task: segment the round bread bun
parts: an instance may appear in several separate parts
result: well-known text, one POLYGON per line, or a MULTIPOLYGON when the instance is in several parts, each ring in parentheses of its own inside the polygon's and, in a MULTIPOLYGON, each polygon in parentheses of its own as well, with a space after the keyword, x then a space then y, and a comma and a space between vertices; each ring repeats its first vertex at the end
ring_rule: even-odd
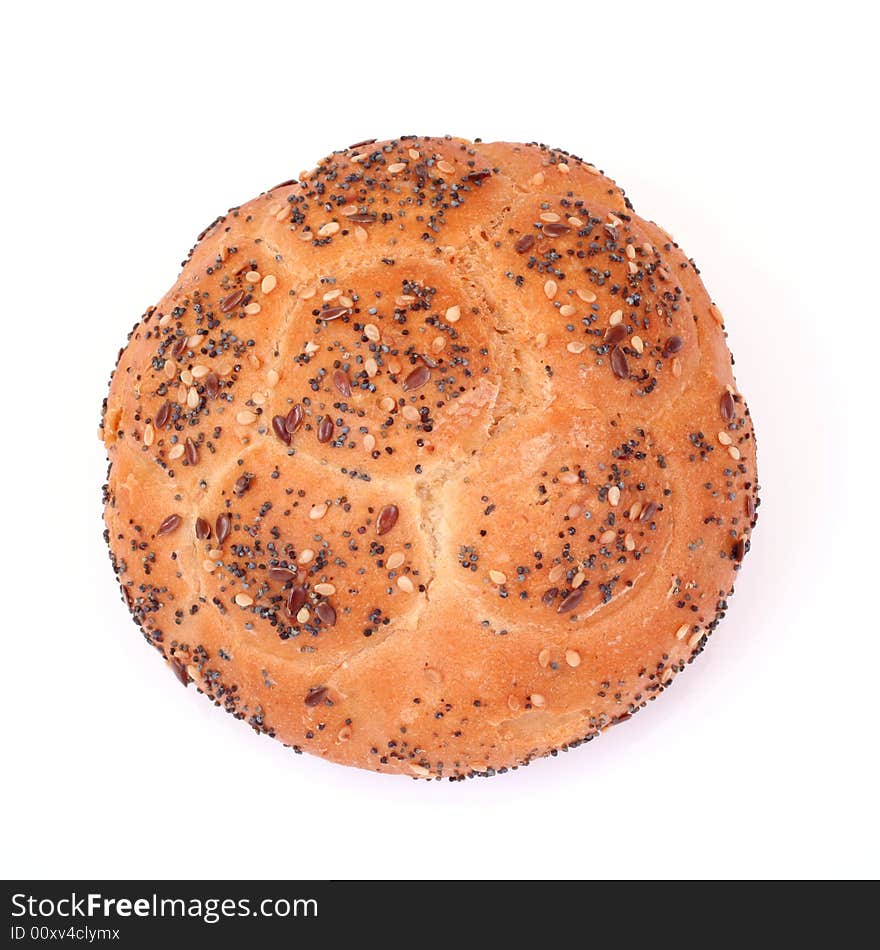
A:
POLYGON ((173 288, 135 325, 113 375, 100 430, 111 462, 105 494, 106 537, 124 598, 137 624, 177 677, 241 720, 290 746, 347 765, 423 778, 491 775, 576 745, 625 720, 661 693, 703 648, 725 609, 757 515, 755 440, 746 404, 735 385, 722 319, 691 262, 662 228, 637 216, 621 188, 572 154, 542 146, 413 136, 354 145, 217 219, 200 236, 173 288))

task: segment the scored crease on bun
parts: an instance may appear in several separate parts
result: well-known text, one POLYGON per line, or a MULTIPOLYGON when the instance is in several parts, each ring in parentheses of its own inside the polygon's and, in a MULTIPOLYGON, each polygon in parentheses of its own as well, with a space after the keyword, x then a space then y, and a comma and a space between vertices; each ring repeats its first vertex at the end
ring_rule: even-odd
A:
POLYGON ((637 216, 622 190, 594 167, 560 150, 528 145, 413 136, 354 145, 222 216, 200 235, 173 287, 136 325, 117 362, 100 429, 111 462, 105 494, 106 537, 125 602, 148 642, 161 652, 174 674, 250 725, 292 747, 348 765, 427 778, 493 774, 579 744, 629 717, 665 689, 700 651, 724 612, 757 515, 755 441, 748 409, 734 382, 722 319, 691 262, 663 229, 637 216))

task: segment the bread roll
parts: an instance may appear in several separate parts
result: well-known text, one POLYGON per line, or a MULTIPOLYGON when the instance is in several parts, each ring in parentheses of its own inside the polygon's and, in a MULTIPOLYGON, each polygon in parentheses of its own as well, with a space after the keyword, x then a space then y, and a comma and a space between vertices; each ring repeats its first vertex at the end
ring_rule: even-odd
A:
POLYGON ((124 599, 144 635, 178 677, 236 717, 293 748, 353 766, 423 778, 491 775, 580 743, 629 718, 665 689, 703 648, 724 612, 757 515, 755 443, 748 409, 734 382, 723 324, 693 265, 665 231, 636 215, 620 187, 581 159, 543 146, 406 137, 352 146, 219 218, 201 234, 173 288, 136 325, 118 362, 103 411, 102 436, 111 462, 105 494, 106 535, 124 599))

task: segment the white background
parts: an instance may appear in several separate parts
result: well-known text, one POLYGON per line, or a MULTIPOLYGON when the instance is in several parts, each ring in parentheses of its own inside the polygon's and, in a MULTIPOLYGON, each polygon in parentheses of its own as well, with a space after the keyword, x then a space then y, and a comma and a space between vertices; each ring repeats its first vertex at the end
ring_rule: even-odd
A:
POLYGON ((4 752, 0 808, 4 827, 0 872, 9 877, 601 877, 876 876, 878 872, 878 778, 877 465, 878 207, 876 28, 866 3, 590 3, 272 4, 16 4, 4 14, 3 97, 3 395, 2 614, 0 620, 4 752), (547 142, 594 161, 624 185, 639 212, 664 224, 696 260, 727 321, 739 382, 756 420, 762 493, 759 523, 727 617, 704 654, 657 703, 624 727, 578 750, 492 780, 428 784, 347 769, 289 753, 182 688, 142 640, 121 602, 101 536, 100 491, 106 464, 95 432, 107 379, 130 326, 171 284, 196 234, 219 213, 353 141, 409 132, 547 142))

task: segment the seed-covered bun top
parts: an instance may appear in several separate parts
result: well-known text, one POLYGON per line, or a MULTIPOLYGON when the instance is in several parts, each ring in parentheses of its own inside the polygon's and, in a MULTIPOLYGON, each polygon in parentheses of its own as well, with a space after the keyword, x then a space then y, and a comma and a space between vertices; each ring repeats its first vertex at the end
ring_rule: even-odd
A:
POLYGON ((722 319, 688 258, 661 228, 636 216, 620 188, 588 163, 545 146, 411 137, 354 145, 216 220, 199 238, 174 286, 136 325, 114 371, 101 430, 111 463, 106 491, 106 536, 125 601, 144 635, 178 677, 251 726, 295 748, 351 765, 421 778, 491 774, 581 742, 630 716, 661 692, 703 647, 724 611, 756 517, 755 442, 747 407, 734 382, 722 319))

